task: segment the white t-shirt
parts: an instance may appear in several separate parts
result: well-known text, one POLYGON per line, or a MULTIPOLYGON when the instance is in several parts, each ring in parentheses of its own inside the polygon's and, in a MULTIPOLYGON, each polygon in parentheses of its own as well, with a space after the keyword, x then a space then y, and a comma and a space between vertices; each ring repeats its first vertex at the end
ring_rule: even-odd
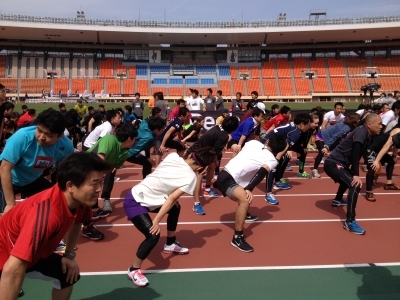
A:
POLYGON ((193 98, 188 100, 187 103, 189 107, 188 107, 190 111, 195 110, 201 110, 201 104, 204 104, 204 100, 202 98, 198 97, 197 98, 193 98))
POLYGON ((393 111, 391 110, 388 111, 384 113, 381 113, 380 116, 382 120, 382 124, 386 126, 387 125, 396 118, 395 117, 395 116, 393 111))
POLYGON ((326 127, 327 128, 336 124, 344 120, 345 118, 345 116, 344 115, 340 113, 340 114, 336 116, 334 112, 335 111, 330 111, 324 115, 324 121, 328 121, 326 127))
POLYGON ((98 126, 89 134, 85 140, 84 145, 84 146, 89 148, 93 146, 101 137, 103 137, 108 134, 112 134, 114 130, 114 128, 111 123, 107 121, 102 124, 98 126))
POLYGON ((270 169, 270 170, 274 170, 278 164, 278 162, 273 154, 267 149, 265 145, 260 142, 256 140, 252 140, 247 142, 238 155, 231 159, 225 167, 225 169, 234 179, 242 188, 246 187, 250 181, 257 172, 263 165, 267 165, 270 169))
POLYGON ((197 178, 196 174, 189 165, 185 162, 183 158, 179 157, 177 153, 171 153, 163 160, 157 168, 142 181, 132 188, 132 194, 135 200, 143 206, 148 207, 150 211, 161 207, 165 202, 169 195, 173 193, 177 189, 178 189, 188 194, 193 195, 196 184, 197 178))
POLYGON ((356 113, 362 117, 364 115, 365 111, 364 109, 359 109, 361 110, 357 110, 356 113))

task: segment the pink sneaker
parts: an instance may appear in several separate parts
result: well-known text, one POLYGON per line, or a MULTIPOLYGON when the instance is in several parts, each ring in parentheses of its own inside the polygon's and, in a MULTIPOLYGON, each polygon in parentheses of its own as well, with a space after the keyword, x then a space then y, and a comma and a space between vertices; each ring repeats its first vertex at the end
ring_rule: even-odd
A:
POLYGON ((141 270, 139 269, 132 271, 131 272, 128 268, 128 275, 127 273, 128 279, 130 279, 136 286, 141 287, 143 287, 149 285, 149 281, 148 280, 143 274, 141 270))
POLYGON ((179 243, 177 242, 175 242, 170 245, 164 245, 164 249, 163 252, 168 254, 172 253, 175 254, 179 254, 181 255, 186 254, 190 251, 189 250, 188 248, 181 247, 179 243))

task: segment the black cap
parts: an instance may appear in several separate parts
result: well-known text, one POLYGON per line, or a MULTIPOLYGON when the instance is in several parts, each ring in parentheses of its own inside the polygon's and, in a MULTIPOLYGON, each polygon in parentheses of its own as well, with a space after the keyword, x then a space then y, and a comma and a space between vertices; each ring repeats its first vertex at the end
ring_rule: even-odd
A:
POLYGON ((392 140, 394 144, 397 149, 400 149, 400 133, 398 133, 392 136, 392 140))

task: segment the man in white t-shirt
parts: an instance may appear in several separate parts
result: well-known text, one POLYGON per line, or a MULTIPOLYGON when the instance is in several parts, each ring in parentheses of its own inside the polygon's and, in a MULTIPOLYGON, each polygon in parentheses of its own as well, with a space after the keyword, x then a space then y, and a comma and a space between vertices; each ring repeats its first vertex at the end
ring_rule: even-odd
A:
POLYGON ((123 204, 124 211, 128 218, 145 237, 145 239, 139 246, 132 264, 128 270, 128 278, 132 280, 135 285, 140 286, 144 286, 148 285, 148 280, 142 273, 140 269, 143 262, 148 256, 156 245, 160 237, 160 223, 165 214, 168 214, 166 230, 167 240, 162 252, 169 254, 187 254, 190 250, 183 247, 177 242, 175 234, 178 222, 180 211, 180 206, 177 200, 185 193, 193 195, 196 184, 198 174, 203 172, 216 158, 216 154, 209 147, 196 150, 185 159, 179 157, 177 153, 172 153, 167 156, 156 169, 143 180, 132 188, 126 195, 123 204), (150 213, 157 213, 153 220, 149 216, 150 213))
POLYGON ((227 196, 238 203, 235 215, 235 232, 231 244, 233 246, 244 252, 251 252, 255 249, 247 243, 243 234, 243 228, 248 211, 249 206, 253 198, 252 191, 268 174, 268 173, 276 168, 279 160, 288 148, 285 138, 279 135, 275 135, 268 140, 265 145, 257 140, 252 140, 246 143, 238 155, 231 159, 225 167, 219 174, 216 183, 213 185, 220 190, 224 196, 227 196))
POLYGON ((340 122, 344 120, 345 116, 342 113, 344 106, 342 102, 336 102, 334 106, 334 110, 329 112, 324 115, 324 119, 321 128, 321 130, 323 130, 340 122))
MULTIPOLYGON (((387 125, 383 128, 382 132, 387 132, 391 130, 398 124, 400 109, 400 101, 397 101, 392 105, 391 110, 392 111, 394 116, 391 122, 387 123, 387 125)), ((382 120, 383 122, 383 117, 382 120)))
POLYGON ((386 126, 395 119, 394 111, 390 109, 390 105, 387 103, 383 103, 381 107, 381 113, 379 114, 382 120, 383 129, 382 133, 384 131, 386 126))
POLYGON ((112 134, 114 132, 115 128, 119 126, 121 124, 122 120, 122 119, 118 111, 113 109, 114 110, 108 110, 106 113, 106 117, 107 121, 102 124, 98 126, 84 138, 82 145, 82 149, 85 151, 90 148, 101 138, 108 134, 112 134))
POLYGON ((199 92, 195 89, 193 89, 192 92, 192 99, 189 99, 187 102, 187 106, 190 111, 194 111, 201 110, 201 105, 203 105, 203 110, 205 110, 204 101, 201 97, 197 96, 199 95, 199 92))

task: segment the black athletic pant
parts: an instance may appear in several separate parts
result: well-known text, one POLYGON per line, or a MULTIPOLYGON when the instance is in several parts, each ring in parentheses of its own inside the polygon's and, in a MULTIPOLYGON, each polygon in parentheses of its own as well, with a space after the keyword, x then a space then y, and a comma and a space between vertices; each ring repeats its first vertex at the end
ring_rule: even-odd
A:
POLYGON ((271 171, 267 176, 266 181, 266 189, 267 193, 271 192, 274 184, 274 182, 279 182, 283 177, 286 168, 290 160, 289 156, 286 153, 279 161, 279 163, 275 171, 271 171))
MULTIPOLYGON (((370 152, 368 156, 367 165, 368 171, 366 177, 366 191, 372 191, 372 187, 375 173, 375 171, 373 171, 371 167, 374 162, 376 157, 376 153, 372 150, 373 153, 370 152)), ((386 153, 379 162, 383 165, 387 163, 386 170, 386 172, 387 180, 391 180, 393 175, 394 167, 395 163, 393 159, 390 155, 386 153)))
MULTIPOLYGON (((145 240, 140 244, 136 254, 137 257, 142 260, 146 259, 152 250, 156 245, 160 237, 160 235, 149 234, 151 233, 149 231, 153 224, 149 214, 141 214, 131 219, 131 221, 140 232, 145 236, 145 240)), ((167 222, 167 231, 176 231, 178 221, 180 212, 180 206, 177 202, 170 210, 168 213, 167 222)), ((154 213, 158 213, 160 209, 158 209, 149 212, 154 213)))
MULTIPOLYGON (((28 185, 23 186, 19 186, 13 185, 14 196, 15 195, 20 194, 22 194, 26 197, 29 197, 40 192, 52 187, 54 185, 44 177, 40 177, 28 185)), ((6 202, 4 196, 4 192, 3 192, 1 184, 0 185, 0 213, 3 213, 6 205, 6 202)))
POLYGON ((136 164, 143 166, 142 173, 143 179, 152 172, 152 165, 144 155, 139 154, 136 156, 132 156, 125 160, 131 163, 136 164))
POLYGON ((343 196, 347 189, 349 189, 347 199, 347 212, 346 216, 348 221, 355 221, 356 212, 355 212, 358 196, 361 189, 360 186, 352 186, 353 176, 352 172, 347 168, 339 164, 327 159, 324 164, 324 170, 326 174, 330 177, 337 183, 339 183, 339 187, 336 195, 335 200, 342 200, 343 196))
POLYGON ((218 164, 216 168, 214 173, 216 174, 214 175, 218 175, 220 171, 220 167, 222 158, 222 151, 217 157, 218 164))
POLYGON ((324 147, 324 142, 322 141, 315 141, 316 147, 317 145, 318 153, 315 159, 314 165, 314 169, 318 169, 318 167, 321 162, 323 157, 324 157, 324 153, 322 151, 324 147))
MULTIPOLYGON (((304 171, 304 167, 307 154, 304 150, 304 148, 299 144, 295 144, 288 150, 293 151, 299 154, 298 157, 299 173, 303 173, 304 171)), ((283 173, 282 175, 281 179, 283 177, 283 173)))

